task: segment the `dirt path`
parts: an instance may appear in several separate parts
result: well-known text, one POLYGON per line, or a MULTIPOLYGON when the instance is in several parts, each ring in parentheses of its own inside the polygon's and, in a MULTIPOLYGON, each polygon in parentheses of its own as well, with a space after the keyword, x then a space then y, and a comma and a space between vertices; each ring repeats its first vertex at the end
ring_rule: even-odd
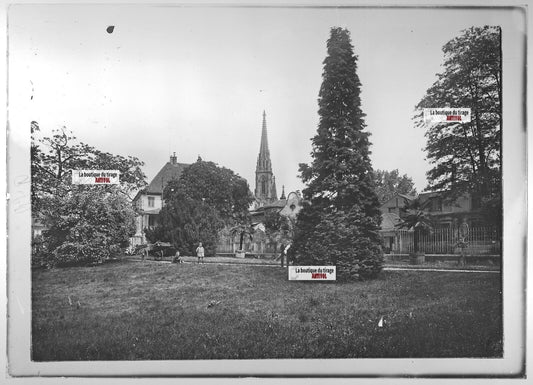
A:
MULTIPOLYGON (((484 269, 479 266, 471 269, 457 268, 435 268, 427 266, 428 267, 404 266, 389 266, 385 265, 383 269, 385 271, 416 271, 439 272, 471 273, 487 273, 498 274, 502 273, 498 270, 484 269)), ((255 263, 249 260, 240 261, 230 261, 211 260, 207 259, 204 264, 233 265, 250 266, 281 267, 279 263, 275 264, 271 262, 255 263)), ((196 258, 192 257, 184 257, 183 263, 192 264, 197 264, 196 258)), ((146 260, 147 263, 163 263, 170 264, 172 261, 162 261, 146 260)))

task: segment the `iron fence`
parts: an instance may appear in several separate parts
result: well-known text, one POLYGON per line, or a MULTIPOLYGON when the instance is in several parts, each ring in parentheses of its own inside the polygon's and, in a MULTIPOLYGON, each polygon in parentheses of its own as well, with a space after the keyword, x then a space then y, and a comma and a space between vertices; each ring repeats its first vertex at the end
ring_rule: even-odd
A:
MULTIPOLYGON (((428 254, 460 254, 461 250, 458 244, 461 238, 459 228, 448 227, 446 228, 436 228, 429 231, 420 233, 418 239, 419 250, 428 254)), ((480 227, 470 227, 464 239, 466 242, 465 253, 469 255, 501 255, 501 237, 498 231, 492 227, 480 227)), ((414 252, 414 230, 396 230, 393 236, 389 236, 390 242, 390 252, 401 254, 414 252)))

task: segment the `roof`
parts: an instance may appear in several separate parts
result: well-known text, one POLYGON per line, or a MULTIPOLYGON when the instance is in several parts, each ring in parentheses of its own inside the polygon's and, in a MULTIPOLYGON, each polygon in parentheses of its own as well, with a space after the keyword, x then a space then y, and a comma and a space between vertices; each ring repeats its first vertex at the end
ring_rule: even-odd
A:
POLYGON ((144 192, 150 194, 162 194, 163 189, 170 180, 175 179, 179 179, 183 171, 190 164, 178 163, 174 164, 167 162, 150 183, 144 192))
POLYGON ((415 197, 417 196, 413 196, 405 194, 396 193, 390 198, 385 201, 382 202, 380 206, 381 207, 385 206, 388 203, 399 197, 403 199, 408 201, 412 201, 417 198, 415 197))
POLYGON ((401 193, 397 194, 399 196, 406 199, 411 201, 417 198, 415 197, 417 196, 405 194, 399 194, 401 193))
POLYGON ((285 199, 279 199, 275 201, 264 205, 263 207, 266 209, 271 208, 281 208, 286 206, 287 200, 285 199))
POLYGON ((430 198, 440 196, 442 196, 447 192, 443 191, 434 191, 432 192, 423 192, 419 194, 419 198, 430 198))
POLYGON ((262 206, 258 207, 255 209, 250 211, 251 216, 252 215, 256 215, 273 209, 283 209, 286 205, 288 200, 284 199, 279 199, 275 201, 270 203, 265 204, 262 206))

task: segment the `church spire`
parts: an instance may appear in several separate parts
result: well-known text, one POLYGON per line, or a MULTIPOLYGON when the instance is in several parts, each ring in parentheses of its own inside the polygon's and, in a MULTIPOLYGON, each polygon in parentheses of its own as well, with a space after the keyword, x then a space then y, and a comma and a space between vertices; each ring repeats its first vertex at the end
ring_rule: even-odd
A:
POLYGON ((282 200, 286 199, 284 188, 284 184, 282 187, 282 193, 280 197, 281 201, 282 200))
POLYGON ((258 158, 257 157, 256 174, 256 179, 255 198, 262 204, 269 203, 277 200, 277 194, 274 175, 273 175, 268 142, 266 118, 266 112, 263 111, 262 129, 261 136, 261 140, 258 158))
POLYGON ((272 180, 271 191, 270 199, 273 201, 276 201, 277 199, 277 191, 275 179, 275 176, 272 176, 272 180))
POLYGON ((266 120, 266 113, 264 110, 263 113, 262 130, 260 148, 257 165, 257 169, 260 169, 266 171, 271 171, 271 163, 269 150, 268 143, 267 129, 266 120))

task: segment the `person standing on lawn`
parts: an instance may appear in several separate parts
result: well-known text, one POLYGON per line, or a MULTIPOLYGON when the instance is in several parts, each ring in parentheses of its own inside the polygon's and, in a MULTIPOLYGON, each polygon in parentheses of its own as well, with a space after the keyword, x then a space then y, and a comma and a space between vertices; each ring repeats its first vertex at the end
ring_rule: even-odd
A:
POLYGON ((280 256, 281 266, 283 269, 284 265, 285 251, 285 246, 286 245, 282 244, 281 245, 280 252, 281 250, 280 256))
POLYGON ((196 253, 198 258, 198 263, 200 263, 200 260, 203 264, 204 262, 204 253, 205 251, 203 247, 201 241, 196 249, 196 253))
POLYGON ((290 263, 289 260, 288 251, 291 246, 291 244, 288 244, 285 248, 283 253, 286 257, 286 264, 288 268, 290 263))

